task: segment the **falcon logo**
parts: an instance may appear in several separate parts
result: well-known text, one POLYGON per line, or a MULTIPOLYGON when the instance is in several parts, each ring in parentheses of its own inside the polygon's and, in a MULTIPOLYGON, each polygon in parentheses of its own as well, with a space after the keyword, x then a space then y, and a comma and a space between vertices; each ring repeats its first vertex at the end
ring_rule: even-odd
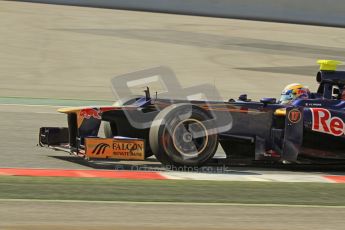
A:
POLYGON ((105 143, 101 143, 99 144, 93 149, 92 154, 97 155, 104 154, 106 149, 106 148, 110 148, 110 145, 109 145, 105 143))

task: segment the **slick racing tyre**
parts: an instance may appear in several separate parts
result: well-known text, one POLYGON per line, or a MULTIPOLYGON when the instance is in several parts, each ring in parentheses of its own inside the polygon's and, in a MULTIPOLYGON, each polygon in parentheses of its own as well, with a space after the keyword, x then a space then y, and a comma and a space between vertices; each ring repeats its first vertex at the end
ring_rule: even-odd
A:
POLYGON ((200 166, 204 164, 213 157, 217 149, 218 143, 218 138, 217 134, 211 134, 209 130, 212 128, 212 123, 211 118, 206 111, 197 106, 189 104, 174 104, 164 109, 157 115, 152 124, 149 135, 150 146, 152 151, 158 160, 165 165, 182 166, 200 166))

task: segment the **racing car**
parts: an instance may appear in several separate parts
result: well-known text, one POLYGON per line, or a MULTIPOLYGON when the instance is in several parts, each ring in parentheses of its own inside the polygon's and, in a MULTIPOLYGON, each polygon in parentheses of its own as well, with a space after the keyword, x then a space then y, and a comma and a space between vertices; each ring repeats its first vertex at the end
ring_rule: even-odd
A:
POLYGON ((112 106, 62 108, 57 111, 67 114, 68 120, 68 127, 41 127, 39 134, 39 142, 40 146, 61 150, 89 159, 144 160, 153 155, 164 165, 191 166, 203 166, 213 159, 219 145, 222 147, 228 159, 246 158, 255 161, 266 161, 290 163, 324 163, 345 162, 345 123, 345 101, 342 96, 345 91, 345 71, 336 70, 337 61, 320 60, 320 70, 315 77, 319 85, 317 91, 309 93, 308 98, 299 98, 289 103, 282 103, 273 98, 264 98, 259 101, 250 101, 246 95, 242 95, 236 100, 223 101, 183 100, 165 99, 151 96, 148 87, 145 91, 145 95, 121 99, 112 106), (99 131, 101 122, 105 123, 104 128, 105 137, 99 137, 99 131))

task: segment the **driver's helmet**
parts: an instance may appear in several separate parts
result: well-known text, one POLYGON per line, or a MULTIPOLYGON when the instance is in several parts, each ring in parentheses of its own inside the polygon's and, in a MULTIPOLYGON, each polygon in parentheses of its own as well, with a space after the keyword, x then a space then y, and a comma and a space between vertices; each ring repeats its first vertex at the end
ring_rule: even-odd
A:
POLYGON ((310 93, 309 89, 301 84, 297 83, 293 83, 286 86, 283 90, 281 94, 281 97, 279 101, 282 104, 288 104, 297 99, 304 99, 309 98, 310 94, 310 93))

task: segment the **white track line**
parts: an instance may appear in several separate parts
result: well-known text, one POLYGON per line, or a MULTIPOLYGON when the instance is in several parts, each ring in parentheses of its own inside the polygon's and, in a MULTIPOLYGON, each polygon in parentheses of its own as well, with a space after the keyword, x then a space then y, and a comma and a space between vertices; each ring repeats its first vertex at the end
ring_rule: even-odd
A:
POLYGON ((148 202, 142 201, 144 202, 130 201, 100 201, 78 200, 50 200, 28 199, 0 199, 0 202, 29 202, 52 203, 88 203, 93 204, 91 203, 104 204, 127 204, 150 205, 179 205, 202 206, 234 206, 257 207, 285 207, 308 208, 322 208, 341 209, 345 209, 345 206, 314 205, 282 204, 261 204, 257 203, 253 204, 241 203, 209 203, 195 202, 197 203, 189 202, 148 202))
POLYGON ((236 174, 236 172, 227 174, 216 174, 196 173, 190 172, 188 173, 169 171, 167 172, 160 172, 160 174, 168 179, 183 180, 198 180, 221 181, 246 181, 251 182, 249 181, 258 182, 304 182, 327 183, 335 183, 335 181, 330 180, 324 177, 326 175, 296 174, 264 174, 250 175, 236 174))
POLYGON ((0 104, 0 106, 13 106, 28 107, 50 107, 57 108, 66 107, 70 107, 72 106, 56 105, 39 105, 31 104, 33 105, 29 104, 0 104))

